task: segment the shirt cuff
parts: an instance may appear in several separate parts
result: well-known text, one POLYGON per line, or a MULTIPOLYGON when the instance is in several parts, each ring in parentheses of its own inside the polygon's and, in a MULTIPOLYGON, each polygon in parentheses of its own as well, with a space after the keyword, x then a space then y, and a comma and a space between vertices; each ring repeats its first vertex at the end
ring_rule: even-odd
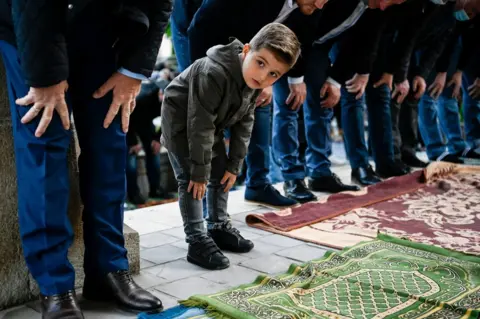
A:
POLYGON ((119 69, 118 72, 128 77, 143 81, 144 80, 148 80, 148 79, 145 75, 132 72, 122 67, 122 68, 119 69))
POLYGON ((300 84, 304 82, 304 76, 300 76, 302 77, 288 77, 288 83, 291 84, 300 84))
POLYGON ((342 85, 333 79, 334 78, 328 77, 326 80, 326 82, 328 82, 339 89, 341 89, 342 86, 340 86, 342 85))

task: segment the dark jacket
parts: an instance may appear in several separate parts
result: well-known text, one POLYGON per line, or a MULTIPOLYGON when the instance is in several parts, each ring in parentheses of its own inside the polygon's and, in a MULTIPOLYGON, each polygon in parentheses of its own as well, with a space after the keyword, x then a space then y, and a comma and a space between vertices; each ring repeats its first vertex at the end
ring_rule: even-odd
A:
POLYGON ((122 1, 108 0, 70 0, 67 9, 67 2, 60 4, 55 1, 45 0, 12 0, 13 18, 17 43, 26 81, 29 86, 40 87, 49 86, 68 79, 69 69, 67 43, 76 40, 67 38, 68 31, 75 23, 76 19, 89 5, 101 3, 111 7, 112 12, 117 18, 119 43, 122 44, 122 50, 119 55, 119 65, 133 72, 150 76, 154 66, 163 34, 166 28, 171 10, 171 0, 159 0, 155 1, 145 0, 126 0, 122 1))
POLYGON ((0 0, 0 39, 8 42, 13 45, 15 45, 15 36, 13 28, 13 24, 11 14, 11 0, 0 0))
POLYGON ((480 17, 478 14, 475 18, 469 21, 461 22, 457 22, 457 26, 456 30, 462 40, 463 47, 458 66, 458 69, 463 71, 468 69, 472 71, 473 76, 480 77, 480 17))
POLYGON ((216 143, 223 143, 224 129, 230 128, 231 135, 227 166, 227 170, 233 174, 239 175, 245 157, 253 128, 255 105, 255 100, 260 90, 252 90, 246 85, 242 73, 242 67, 239 55, 244 45, 236 39, 231 44, 214 46, 207 51, 207 57, 198 60, 178 76, 166 89, 161 113, 162 143, 168 150, 183 158, 189 158, 191 162, 190 179, 197 182, 206 182, 210 175, 212 158, 216 156, 212 150, 216 143))

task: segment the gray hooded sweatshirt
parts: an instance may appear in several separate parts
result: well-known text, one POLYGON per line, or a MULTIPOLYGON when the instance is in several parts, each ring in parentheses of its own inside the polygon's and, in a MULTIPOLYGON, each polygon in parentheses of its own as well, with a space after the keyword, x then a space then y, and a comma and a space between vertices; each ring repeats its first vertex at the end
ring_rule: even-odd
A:
POLYGON ((228 157, 227 169, 231 174, 239 175, 247 150, 250 139, 254 121, 255 101, 260 91, 251 89, 245 83, 242 73, 242 65, 239 55, 242 50, 243 44, 237 40, 227 45, 218 45, 208 49, 206 57, 196 61, 176 78, 172 82, 166 89, 161 113, 162 143, 169 151, 181 158, 188 158, 191 164, 190 171, 190 180, 197 182, 207 182, 210 176, 212 158, 216 156, 214 144, 223 143, 224 129, 230 128, 231 136, 228 157))

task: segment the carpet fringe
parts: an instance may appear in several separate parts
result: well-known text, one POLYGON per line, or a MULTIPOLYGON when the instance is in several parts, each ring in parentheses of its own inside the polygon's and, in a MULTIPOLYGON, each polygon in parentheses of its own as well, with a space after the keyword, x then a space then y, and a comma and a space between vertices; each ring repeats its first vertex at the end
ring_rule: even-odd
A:
POLYGON ((208 305, 208 303, 200 300, 195 300, 189 299, 187 300, 178 301, 179 304, 184 306, 187 307, 194 308, 192 307, 204 309, 207 315, 213 319, 235 319, 227 315, 220 313, 217 309, 212 306, 208 305))

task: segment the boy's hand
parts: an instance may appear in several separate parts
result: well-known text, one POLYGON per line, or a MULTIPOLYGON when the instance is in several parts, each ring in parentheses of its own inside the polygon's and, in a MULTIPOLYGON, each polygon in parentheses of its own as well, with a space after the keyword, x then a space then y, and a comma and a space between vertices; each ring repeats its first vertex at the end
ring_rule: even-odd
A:
POLYGON ((224 185, 226 184, 224 191, 226 193, 232 188, 236 181, 237 177, 237 176, 227 171, 226 171, 221 181, 221 184, 224 185))
POLYGON ((377 88, 383 85, 387 85, 387 86, 391 91, 393 88, 393 74, 387 73, 383 73, 383 74, 380 79, 380 80, 375 83, 374 83, 373 87, 376 88, 377 88))
POLYGON ((198 200, 202 200, 206 192, 206 185, 205 183, 190 181, 187 191, 189 193, 193 190, 193 198, 198 200))
POLYGON ((360 74, 356 73, 353 78, 347 81, 346 84, 346 88, 349 93, 356 94, 356 95, 355 99, 358 100, 362 97, 366 89, 369 79, 369 74, 360 74))
POLYGON ((476 78, 476 79, 472 85, 468 87, 468 91, 470 96, 474 99, 476 99, 480 98, 480 77, 478 78, 476 78))
POLYGON ((408 94, 410 89, 410 85, 408 81, 409 80, 404 80, 403 82, 395 84, 393 93, 392 94, 392 99, 396 99, 397 103, 402 104, 408 94))

